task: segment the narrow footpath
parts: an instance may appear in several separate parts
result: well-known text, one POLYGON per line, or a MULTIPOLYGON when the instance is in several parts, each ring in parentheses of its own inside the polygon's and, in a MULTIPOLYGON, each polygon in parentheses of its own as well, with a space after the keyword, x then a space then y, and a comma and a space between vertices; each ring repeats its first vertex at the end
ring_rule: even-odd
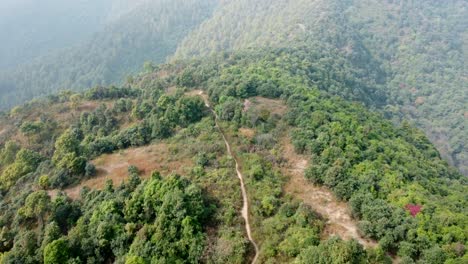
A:
POLYGON ((232 157, 235 162, 235 166, 237 175, 240 181, 241 190, 242 194, 243 201, 243 205, 241 213, 245 221, 245 228, 247 233, 247 237, 254 247, 255 251, 255 255, 252 261, 252 264, 256 263, 258 258, 259 250, 257 245, 252 236, 251 228, 249 218, 249 206, 248 197, 244 182, 244 178, 240 170, 240 167, 237 159, 233 153, 230 145, 224 132, 220 126, 218 122, 218 117, 216 113, 212 108, 209 103, 208 98, 204 95, 202 91, 197 92, 203 99, 205 103, 206 107, 208 107, 213 114, 215 118, 215 123, 217 128, 221 134, 225 143, 228 153, 232 157))

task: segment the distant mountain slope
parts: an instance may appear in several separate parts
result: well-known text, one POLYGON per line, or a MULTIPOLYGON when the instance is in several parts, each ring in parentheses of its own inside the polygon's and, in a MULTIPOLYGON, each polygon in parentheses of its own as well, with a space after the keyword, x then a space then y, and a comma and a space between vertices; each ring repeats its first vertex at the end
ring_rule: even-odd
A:
POLYGON ((262 47, 287 47, 304 45, 311 49, 324 54, 334 54, 363 73, 361 79, 369 84, 375 83, 379 85, 372 89, 386 95, 385 103, 380 102, 374 105, 388 105, 384 108, 388 116, 399 122, 406 118, 424 130, 448 161, 458 167, 464 174, 468 176, 468 149, 466 145, 468 134, 465 127, 467 123, 468 79, 466 65, 468 38, 468 5, 466 1, 456 0, 445 2, 432 0, 398 1, 360 0, 334 1, 322 1, 262 0, 253 2, 245 0, 226 1, 212 17, 193 32, 182 42, 175 55, 176 59, 202 56, 225 50, 238 50, 262 47))
POLYGON ((294 44, 297 40, 301 40, 320 29, 322 25, 326 25, 326 20, 332 17, 335 10, 329 1, 319 0, 260 0, 256 1, 242 0, 224 1, 211 18, 190 34, 180 45, 175 56, 177 58, 201 56, 221 51, 270 46, 284 46, 294 44))
POLYGON ((354 6, 349 8, 346 13, 362 37, 363 42, 373 55, 381 61, 385 70, 390 73, 387 85, 391 105, 388 109, 398 121, 404 118, 409 119, 425 131, 428 136, 438 147, 444 157, 459 168, 464 174, 468 176, 468 132, 466 128, 468 120, 468 88, 467 49, 468 41, 466 37, 468 33, 468 2, 455 0, 449 1, 393 1, 365 0, 354 1, 354 6))
POLYGON ((2 36, 2 42, 0 46, 0 69, 5 70, 29 61, 34 58, 74 45, 88 39, 95 33, 103 30, 106 26, 132 11, 139 6, 152 0, 40 0, 2 0, 0 4, 0 36, 2 36))
POLYGON ((112 8, 114 0, 83 0, 79 1, 49 0, 2 0, 0 4, 0 34, 2 41, 0 48, 0 68, 2 70, 16 66, 40 55, 42 55, 60 48, 66 47, 91 36, 93 33, 103 29, 107 17, 112 8))
MULTIPOLYGON (((306 57, 311 58, 321 59, 312 63, 319 63, 326 67, 330 67, 330 74, 325 77, 331 81, 340 81, 347 78, 352 83, 348 83, 347 87, 335 87, 331 85, 321 88, 350 100, 362 102, 373 107, 385 104, 386 100, 382 85, 385 80, 385 74, 380 69, 380 65, 365 48, 355 30, 349 26, 347 19, 343 14, 345 9, 341 3, 321 0, 309 1, 275 0, 262 0, 253 2, 246 0, 227 1, 219 8, 212 17, 195 30, 182 42, 173 59, 195 58, 217 53, 221 51, 267 49, 283 48, 291 51, 291 57, 298 56, 298 61, 306 57), (334 72, 331 68, 341 68, 341 72, 334 72)), ((304 63, 301 67, 308 68, 304 63)))
POLYGON ((130 13, 120 14, 126 6, 124 0, 119 4, 115 3, 113 12, 116 16, 109 18, 111 23, 86 42, 56 53, 38 58, 11 71, 0 73, 0 108, 7 108, 31 98, 53 92, 62 89, 79 89, 95 85, 119 82, 126 76, 139 70, 145 61, 150 60, 157 62, 163 62, 167 56, 175 51, 179 42, 196 26, 209 16, 217 0, 198 1, 194 0, 185 1, 181 0, 172 1, 166 0, 158 0, 156 1, 141 1, 130 13))

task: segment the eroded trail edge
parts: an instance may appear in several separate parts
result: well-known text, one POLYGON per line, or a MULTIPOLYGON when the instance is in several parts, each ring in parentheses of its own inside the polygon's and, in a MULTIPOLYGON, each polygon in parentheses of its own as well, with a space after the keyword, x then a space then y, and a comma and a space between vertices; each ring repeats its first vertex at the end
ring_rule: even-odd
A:
POLYGON ((226 146, 228 153, 233 159, 235 163, 235 167, 238 178, 239 178, 243 201, 243 206, 241 212, 241 214, 245 221, 245 227, 248 239, 254 247, 255 251, 255 255, 251 264, 256 263, 259 254, 259 250, 257 245, 252 236, 251 228, 250 224, 249 215, 249 206, 248 197, 245 185, 244 180, 243 174, 241 172, 238 160, 234 154, 225 134, 218 122, 219 119, 215 111, 214 111, 209 103, 208 98, 204 95, 202 91, 198 91, 198 94, 203 98, 206 107, 208 107, 213 114, 215 118, 215 123, 217 128, 222 136, 226 146))
POLYGON ((354 239, 367 248, 375 248, 378 242, 364 238, 359 234, 358 227, 354 219, 352 219, 350 211, 346 203, 338 200, 330 190, 322 186, 317 186, 309 182, 304 176, 305 171, 308 165, 308 160, 303 156, 296 153, 288 137, 282 140, 283 150, 283 155, 288 165, 283 169, 283 173, 289 176, 289 180, 285 187, 286 192, 301 200, 312 208, 316 212, 328 219, 324 232, 325 237, 334 236, 338 236, 345 240, 354 239))

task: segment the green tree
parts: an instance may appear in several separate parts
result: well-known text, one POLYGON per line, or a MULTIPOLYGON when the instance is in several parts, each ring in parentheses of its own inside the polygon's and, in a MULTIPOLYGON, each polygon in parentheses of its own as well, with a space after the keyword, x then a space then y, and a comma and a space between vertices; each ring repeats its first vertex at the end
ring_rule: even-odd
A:
POLYGON ((59 239, 52 242, 45 247, 44 252, 44 264, 64 264, 69 258, 69 250, 67 241, 63 239, 59 239))
POLYGON ((12 140, 6 142, 4 147, 0 152, 0 165, 6 166, 14 162, 17 152, 21 149, 19 145, 14 141, 10 141, 12 140))
POLYGON ((5 191, 6 190, 13 185, 14 185, 19 178, 29 173, 34 172, 39 164, 42 160, 42 157, 37 153, 33 151, 25 149, 21 149, 16 155, 15 162, 6 167, 2 173, 0 178, 1 180, 1 185, 5 191))
POLYGON ((83 174, 86 166, 86 160, 84 157, 80 156, 82 151, 80 144, 79 132, 75 130, 69 129, 58 138, 55 144, 55 150, 54 154, 52 158, 53 162, 60 168, 66 169, 75 174, 83 174))
POLYGON ((50 185, 50 180, 48 175, 44 175, 40 176, 40 177, 38 181, 38 185, 44 190, 48 189, 50 185))
POLYGON ((138 256, 128 256, 126 259, 125 264, 146 264, 147 262, 142 258, 138 256))
POLYGON ((37 191, 32 193, 25 199, 25 204, 17 213, 27 218, 33 219, 37 219, 39 223, 40 228, 42 228, 44 224, 44 218, 46 214, 49 210, 51 205, 51 200, 49 196, 46 191, 40 190, 42 191, 37 191))

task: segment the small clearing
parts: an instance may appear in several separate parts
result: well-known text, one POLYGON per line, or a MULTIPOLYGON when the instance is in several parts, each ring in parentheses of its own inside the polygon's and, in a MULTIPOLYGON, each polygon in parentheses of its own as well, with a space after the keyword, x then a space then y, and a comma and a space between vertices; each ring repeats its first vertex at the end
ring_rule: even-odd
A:
MULTIPOLYGON (((107 180, 112 180, 115 185, 119 185, 128 178, 128 167, 133 164, 140 170, 142 178, 148 178, 153 171, 158 171, 165 175, 173 173, 183 174, 187 172, 186 170, 194 164, 189 157, 179 157, 175 158, 170 152, 168 145, 164 143, 160 143, 144 147, 129 149, 116 153, 104 155, 92 161, 98 172, 96 177, 86 180, 75 186, 63 190, 71 199, 78 199, 81 189, 86 186, 92 189, 103 189, 107 180)), ((52 190, 49 195, 54 196, 57 192, 57 190, 52 190)))
POLYGON ((256 133, 254 129, 248 128, 240 128, 239 131, 240 134, 249 139, 253 139, 255 135, 255 133, 256 133))
POLYGON ((282 169, 284 174, 290 176, 289 182, 285 185, 285 192, 292 195, 296 198, 301 200, 315 211, 328 220, 323 234, 325 237, 338 236, 345 240, 354 239, 367 248, 378 246, 376 242, 364 238, 359 234, 357 225, 351 216, 350 211, 346 203, 338 200, 330 190, 324 187, 315 186, 304 177, 304 172, 308 165, 307 159, 302 155, 296 153, 289 139, 285 138, 282 143, 283 153, 283 158, 287 161, 286 166, 282 169))
POLYGON ((252 108, 259 110, 265 109, 266 110, 272 114, 276 114, 281 116, 285 114, 286 113, 288 108, 287 107, 282 100, 265 98, 265 97, 256 96, 246 100, 244 103, 244 110, 246 111, 252 108))

